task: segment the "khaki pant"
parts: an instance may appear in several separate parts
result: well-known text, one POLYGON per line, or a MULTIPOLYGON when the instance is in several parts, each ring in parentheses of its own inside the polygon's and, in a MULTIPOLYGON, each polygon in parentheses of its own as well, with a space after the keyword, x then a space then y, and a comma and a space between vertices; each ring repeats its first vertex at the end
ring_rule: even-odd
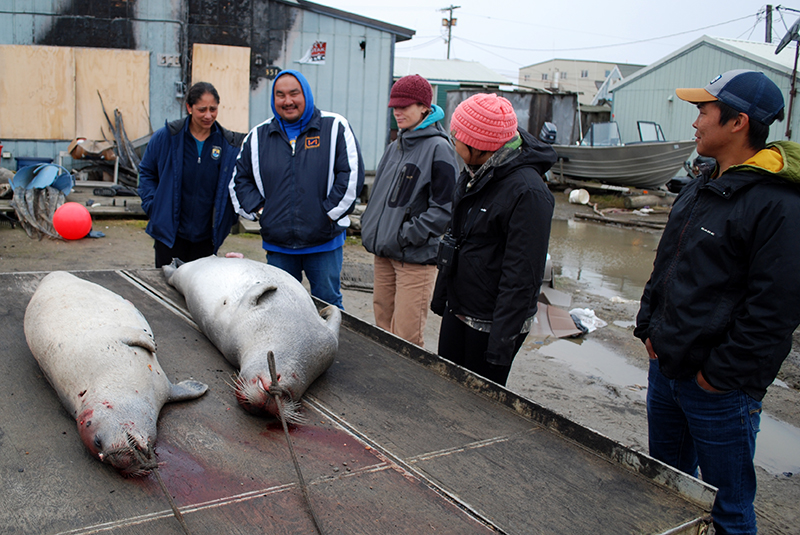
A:
POLYGON ((374 256, 374 284, 373 303, 376 325, 420 347, 424 346, 423 335, 436 276, 436 266, 405 263, 381 257, 374 256))

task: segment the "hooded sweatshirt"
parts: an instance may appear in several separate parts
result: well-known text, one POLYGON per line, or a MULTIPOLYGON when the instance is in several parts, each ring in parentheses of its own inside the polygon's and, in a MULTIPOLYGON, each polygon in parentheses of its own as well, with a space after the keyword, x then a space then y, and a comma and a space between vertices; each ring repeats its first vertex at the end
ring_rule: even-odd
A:
POLYGON ((328 251, 341 247, 344 242, 345 231, 350 223, 348 215, 352 211, 364 182, 364 166, 358 142, 346 118, 335 113, 320 110, 314 106, 310 87, 304 76, 296 71, 283 71, 278 77, 291 73, 300 82, 306 102, 304 113, 296 123, 288 123, 280 118, 275 107, 273 92, 272 107, 275 116, 252 129, 245 139, 229 184, 229 191, 234 209, 240 215, 251 220, 259 219, 264 248, 269 251, 291 254, 304 254, 328 251), (294 145, 290 141, 290 134, 296 136, 294 145))
POLYGON ((307 80, 299 71, 291 70, 284 70, 277 76, 273 82, 273 86, 283 75, 290 75, 297 79, 301 86, 305 101, 305 106, 304 111, 299 120, 292 123, 285 121, 278 113, 275 105, 274 90, 271 99, 271 108, 274 118, 280 125, 286 134, 292 144, 301 132, 306 128, 310 121, 315 108, 313 94, 307 80))
POLYGON ((362 217, 362 243, 368 251, 378 256, 415 264, 435 264, 438 242, 451 216, 452 200, 458 166, 455 152, 447 136, 437 121, 445 116, 440 107, 434 105, 432 112, 414 130, 401 130, 397 139, 388 146, 378 166, 372 192, 366 209, 362 217))
POLYGON ((691 378, 700 370, 710 385, 722 391, 741 390, 758 401, 763 398, 791 347, 792 334, 800 322, 800 232, 800 144, 776 141, 744 163, 732 166, 717 178, 700 177, 685 187, 675 202, 658 248, 652 275, 645 287, 634 335, 645 341, 649 338, 659 361, 661 372, 670 379, 691 378))

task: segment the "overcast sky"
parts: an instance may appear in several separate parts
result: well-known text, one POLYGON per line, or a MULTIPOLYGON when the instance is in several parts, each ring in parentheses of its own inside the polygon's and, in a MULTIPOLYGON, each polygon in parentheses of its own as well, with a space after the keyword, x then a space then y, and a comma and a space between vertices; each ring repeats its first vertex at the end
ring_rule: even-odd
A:
MULTIPOLYGON (((607 61, 618 63, 650 64, 703 35, 765 42, 765 4, 742 0, 609 0, 605 2, 594 0, 466 0, 449 2, 432 0, 311 0, 318 3, 415 30, 415 38, 397 44, 397 56, 442 59, 447 57, 446 30, 441 21, 450 14, 439 10, 453 5, 461 7, 452 11, 457 24, 452 28, 451 59, 478 61, 503 75, 516 80, 519 68, 555 58, 607 61)), ((800 13, 783 9, 773 12, 773 43, 777 44, 800 13)))

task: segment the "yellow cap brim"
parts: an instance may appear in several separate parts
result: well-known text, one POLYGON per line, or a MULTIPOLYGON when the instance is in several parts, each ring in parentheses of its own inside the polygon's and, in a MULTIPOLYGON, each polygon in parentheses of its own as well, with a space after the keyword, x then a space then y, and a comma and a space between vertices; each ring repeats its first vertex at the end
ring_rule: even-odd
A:
POLYGON ((693 103, 709 102, 718 100, 715 96, 711 95, 708 91, 702 88, 680 88, 675 90, 677 96, 681 99, 688 102, 693 103))

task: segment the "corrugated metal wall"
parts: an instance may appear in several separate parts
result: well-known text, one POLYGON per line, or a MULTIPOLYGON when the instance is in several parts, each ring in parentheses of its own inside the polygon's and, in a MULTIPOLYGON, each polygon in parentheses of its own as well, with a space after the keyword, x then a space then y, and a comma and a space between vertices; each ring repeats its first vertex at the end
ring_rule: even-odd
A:
MULTIPOLYGON (((777 84, 783 93, 788 108, 790 77, 763 64, 706 43, 701 43, 613 91, 613 120, 618 122, 623 142, 639 141, 636 121, 653 121, 660 124, 667 140, 688 140, 694 137, 694 129, 691 125, 697 117, 696 107, 679 99, 675 94, 675 89, 681 87, 703 87, 719 74, 734 69, 747 69, 761 71, 777 84)), ((769 140, 785 139, 786 121, 771 125, 769 140)), ((796 118, 792 122, 793 137, 796 142, 800 136, 800 121, 796 118)))
MULTIPOLYGON (((300 70, 308 79, 318 108, 341 114, 349 120, 360 143, 367 170, 374 170, 385 148, 388 130, 387 109, 395 35, 390 32, 267 0, 254 0, 253 20, 236 35, 237 43, 217 43, 218 39, 209 37, 209 44, 235 44, 249 47, 248 38, 259 42, 255 44, 269 47, 269 53, 264 56, 274 67, 300 70), (297 63, 316 40, 327 43, 326 65, 309 65, 297 63), (264 29, 260 20, 277 10, 288 10, 292 13, 264 29)), ((98 32, 93 46, 112 48, 133 48, 150 51, 150 121, 153 129, 159 129, 166 121, 183 116, 182 99, 178 96, 179 82, 186 80, 182 67, 163 65, 162 57, 184 57, 191 42, 203 42, 204 23, 212 36, 218 29, 189 14, 191 0, 130 0, 124 3, 126 14, 115 13, 110 6, 107 13, 84 12, 92 2, 76 2, 64 0, 5 0, 0 3, 0 44, 50 44, 60 46, 89 46, 74 42, 83 23, 86 33, 98 32), (117 33, 102 33, 100 26, 117 29, 117 33), (119 17, 124 15, 130 19, 121 24, 119 17)), ((13 156, 58 158, 58 153, 65 150, 70 141, 0 140, 4 152, 11 152, 13 156)), ((272 116, 270 107, 271 81, 262 77, 252 81, 250 95, 250 128, 272 116)), ((17 168, 13 159, 0 161, 2 167, 17 168)), ((24 83, 24 73, 0 73, 0 76, 20 76, 20 83, 24 83)))
MULTIPOLYGON (((525 93, 497 90, 492 92, 508 99, 513 106, 519 126, 526 130, 535 137, 538 137, 544 122, 551 122, 557 125, 556 144, 569 144, 576 138, 578 125, 576 121, 577 99, 578 95, 573 93, 567 94, 525 93)), ((446 117, 442 125, 449 131, 450 119, 455 109, 461 102, 482 91, 478 90, 458 90, 447 92, 447 105, 445 109, 446 117)))
MULTIPOLYGON (((387 136, 387 106, 392 77, 391 70, 391 61, 393 49, 393 38, 391 34, 346 21, 306 11, 299 11, 294 31, 290 31, 281 67, 298 70, 309 80, 317 108, 342 114, 351 124, 361 147, 367 170, 374 170, 385 149, 387 136), (306 53, 315 41, 325 41, 327 45, 325 66, 296 63, 306 53)), ((265 92, 266 99, 270 94, 270 90, 265 92)))

